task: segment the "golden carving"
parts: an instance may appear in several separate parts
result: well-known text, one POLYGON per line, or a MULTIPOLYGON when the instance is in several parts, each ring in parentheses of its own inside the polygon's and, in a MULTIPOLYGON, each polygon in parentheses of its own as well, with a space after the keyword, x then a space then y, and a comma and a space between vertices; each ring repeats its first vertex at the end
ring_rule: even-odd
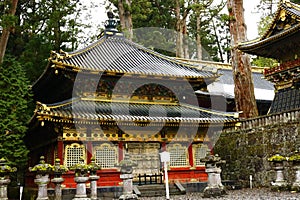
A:
POLYGON ((280 13, 280 17, 281 21, 285 21, 286 19, 286 11, 285 10, 281 10, 280 13))

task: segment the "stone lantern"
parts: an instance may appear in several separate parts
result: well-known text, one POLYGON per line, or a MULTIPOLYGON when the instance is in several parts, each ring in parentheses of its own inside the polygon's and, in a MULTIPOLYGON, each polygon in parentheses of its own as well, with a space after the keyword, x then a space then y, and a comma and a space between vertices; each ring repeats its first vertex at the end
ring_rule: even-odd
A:
POLYGON ((89 166, 84 163, 84 159, 81 159, 80 163, 74 165, 70 167, 70 171, 71 170, 75 171, 75 176, 74 180, 76 183, 76 193, 74 198, 72 199, 75 200, 89 200, 91 199, 87 197, 86 190, 86 182, 89 180, 88 173, 89 170, 88 167, 89 166))
POLYGON ((293 183, 291 188, 293 192, 294 191, 300 192, 300 152, 296 151, 289 157, 288 161, 292 163, 293 168, 295 172, 295 179, 293 183))
POLYGON ((88 169, 90 173, 89 180, 90 180, 91 194, 91 200, 96 200, 97 198, 97 180, 101 177, 97 176, 97 170, 100 170, 101 168, 102 167, 97 164, 96 163, 95 158, 92 157, 91 159, 91 163, 88 165, 88 169))
POLYGON ((3 158, 1 158, 0 161, 0 200, 8 200, 7 193, 7 186, 10 182, 9 173, 16 172, 17 170, 17 168, 13 167, 13 168, 8 165, 7 164, 5 159, 3 158))
POLYGON ((274 169, 276 173, 276 177, 275 181, 271 183, 271 189, 274 190, 285 190, 287 186, 287 183, 284 177, 283 171, 284 169, 283 162, 287 160, 286 157, 283 156, 277 153, 275 155, 269 158, 268 157, 268 161, 272 163, 273 165, 273 169, 274 169))
POLYGON ((53 172, 54 168, 55 167, 50 164, 46 163, 44 159, 44 156, 42 156, 41 155, 39 164, 35 165, 34 167, 30 167, 29 170, 29 171, 34 172, 36 172, 36 177, 34 181, 38 186, 38 193, 37 200, 47 200, 48 198, 47 189, 47 185, 49 182, 50 181, 49 176, 50 173, 53 172))
POLYGON ((62 198, 62 190, 61 185, 63 181, 64 183, 64 179, 62 178, 62 174, 68 171, 68 168, 63 165, 60 165, 60 160, 58 157, 56 160, 55 158, 54 173, 54 178, 50 181, 55 184, 55 200, 61 200, 62 198))
POLYGON ((201 162, 205 162, 206 172, 208 175, 208 184, 206 188, 204 190, 204 197, 212 197, 221 196, 225 194, 226 194, 225 189, 221 182, 221 171, 220 165, 226 163, 226 162, 219 157, 218 154, 214 155, 210 155, 210 153, 209 151, 207 155, 205 158, 201 159, 201 162))
POLYGON ((133 162, 130 158, 129 154, 125 154, 125 156, 118 166, 119 167, 121 167, 120 171, 121 173, 120 177, 123 181, 123 193, 119 198, 119 200, 131 200, 138 199, 138 196, 135 194, 133 194, 133 181, 132 183, 133 175, 133 167, 138 165, 136 164, 138 163, 133 162))

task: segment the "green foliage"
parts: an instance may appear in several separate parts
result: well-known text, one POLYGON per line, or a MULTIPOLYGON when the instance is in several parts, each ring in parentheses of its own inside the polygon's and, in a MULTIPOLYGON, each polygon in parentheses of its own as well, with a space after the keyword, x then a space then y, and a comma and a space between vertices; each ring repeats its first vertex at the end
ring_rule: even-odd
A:
POLYGON ((200 15, 201 22, 200 23, 201 28, 200 32, 201 38, 201 43, 202 47, 205 51, 202 52, 202 60, 210 60, 224 62, 225 60, 224 56, 228 57, 226 58, 227 62, 229 60, 230 44, 230 40, 229 27, 228 25, 229 19, 227 14, 220 14, 220 12, 223 8, 225 4, 222 2, 215 6, 210 6, 204 7, 203 3, 194 4, 198 10, 197 10, 191 14, 189 26, 189 31, 191 38, 196 38, 197 33, 196 22, 197 15, 200 15))
POLYGON ((9 173, 16 172, 17 170, 17 168, 15 167, 11 167, 8 165, 7 164, 5 158, 1 158, 0 161, 0 178, 9 174, 9 173))
POLYGON ((70 170, 75 171, 75 176, 87 176, 89 171, 89 166, 86 164, 82 162, 80 163, 78 163, 74 165, 69 168, 70 170))
POLYGON ((288 160, 286 159, 287 158, 278 154, 276 154, 274 155, 269 158, 268 157, 268 161, 273 162, 280 162, 288 160))
MULTIPOLYGON (((256 66, 265 68, 266 67, 272 67, 277 66, 278 62, 274 59, 271 58, 257 57, 253 59, 251 64, 256 66)), ((273 18, 269 15, 265 16, 263 16, 260 21, 258 27, 258 32, 261 37, 263 36, 268 29, 273 18)))
POLYGON ((269 67, 267 68, 272 67, 279 65, 278 64, 278 63, 275 59, 269 58, 259 57, 257 57, 253 59, 251 64, 255 66, 256 66, 264 68, 269 67))
POLYGON ((44 157, 45 156, 41 156, 40 159, 40 163, 36 165, 33 167, 29 167, 29 171, 34 172, 36 172, 38 174, 43 174, 43 175, 51 173, 55 170, 55 167, 52 165, 45 162, 44 157))
POLYGON ((12 164, 16 166, 20 166, 26 164, 28 151, 23 141, 27 128, 26 126, 30 118, 31 113, 28 109, 28 106, 31 100, 31 94, 29 86, 29 82, 24 71, 21 66, 19 62, 12 58, 8 56, 0 67, 0 116, 1 120, 0 125, 0 157, 5 157, 12 164))
POLYGON ((47 58, 49 57, 49 52, 51 51, 52 47, 53 46, 49 43, 45 42, 45 39, 40 35, 34 35, 36 36, 32 36, 24 46, 24 50, 20 56, 19 61, 19 62, 23 64, 23 68, 24 68, 27 74, 30 81, 30 82, 34 82, 42 73, 48 62, 47 58))
POLYGON ((295 162, 299 162, 300 160, 300 153, 297 151, 296 150, 293 154, 293 155, 290 156, 288 160, 289 161, 295 162))
POLYGON ((53 170, 56 175, 59 175, 68 171, 69 169, 65 166, 60 164, 60 159, 58 158, 56 158, 55 161, 54 169, 53 170))
POLYGON ((269 15, 261 18, 259 23, 258 26, 258 32, 260 36, 264 36, 263 35, 267 30, 271 24, 273 18, 271 18, 273 17, 269 15))
MULTIPOLYGON (((7 48, 7 53, 14 56, 21 64, 25 69, 31 83, 33 82, 39 77, 46 66, 50 51, 51 50, 57 50, 71 51, 76 49, 82 43, 86 42, 86 34, 81 34, 89 26, 82 23, 81 13, 89 8, 80 3, 79 0, 43 0, 37 1, 19 0, 15 18, 14 19, 14 33, 10 35, 10 39, 7 48)), ((0 8, 1 18, 5 17, 4 8, 2 8, 0 3, 0 8)), ((4 23, 3 18, 0 23, 4 23)))

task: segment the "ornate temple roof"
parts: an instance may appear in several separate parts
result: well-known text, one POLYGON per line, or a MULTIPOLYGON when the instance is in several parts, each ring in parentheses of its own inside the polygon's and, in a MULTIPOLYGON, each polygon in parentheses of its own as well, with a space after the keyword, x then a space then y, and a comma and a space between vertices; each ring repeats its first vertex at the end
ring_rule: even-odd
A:
POLYGON ((292 60, 300 54, 300 22, 300 5, 292 3, 287 0, 280 1, 277 12, 274 15, 274 17, 269 27, 263 36, 255 40, 251 41, 240 43, 237 48, 246 53, 257 55, 259 56, 273 58, 281 60, 292 60))
POLYGON ((170 103, 168 102, 159 104, 155 103, 135 101, 118 101, 77 98, 78 99, 72 99, 55 104, 49 104, 49 105, 38 103, 35 113, 40 121, 48 121, 70 123, 81 123, 85 124, 96 123, 107 123, 122 122, 126 123, 130 122, 145 123, 184 123, 197 125, 201 123, 209 124, 212 123, 237 122, 238 113, 234 113, 215 111, 186 104, 170 103))
POLYGON ((124 37, 122 35, 113 33, 110 35, 107 33, 96 42, 87 47, 80 50, 68 53, 60 51, 60 53, 52 52, 50 59, 51 66, 58 69, 62 69, 71 70, 77 72, 83 72, 97 74, 101 73, 124 74, 141 75, 165 77, 193 78, 216 78, 216 73, 206 69, 201 70, 190 64, 179 61, 164 55, 160 54, 128 40, 124 37))

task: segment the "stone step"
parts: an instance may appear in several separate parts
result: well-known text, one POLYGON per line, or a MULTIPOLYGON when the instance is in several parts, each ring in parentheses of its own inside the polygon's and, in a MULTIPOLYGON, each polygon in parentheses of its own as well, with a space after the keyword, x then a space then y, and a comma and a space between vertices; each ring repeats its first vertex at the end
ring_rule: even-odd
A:
MULTIPOLYGON (((166 195, 166 191, 165 186, 164 184, 155 184, 151 185, 148 185, 136 186, 139 192, 138 192, 141 197, 149 197, 162 196, 166 195)), ((185 189, 184 191, 182 185, 179 186, 181 187, 180 189, 174 184, 170 184, 169 187, 169 194, 172 195, 176 195, 185 194, 185 189)), ((178 183, 177 184, 178 186, 178 183)))

